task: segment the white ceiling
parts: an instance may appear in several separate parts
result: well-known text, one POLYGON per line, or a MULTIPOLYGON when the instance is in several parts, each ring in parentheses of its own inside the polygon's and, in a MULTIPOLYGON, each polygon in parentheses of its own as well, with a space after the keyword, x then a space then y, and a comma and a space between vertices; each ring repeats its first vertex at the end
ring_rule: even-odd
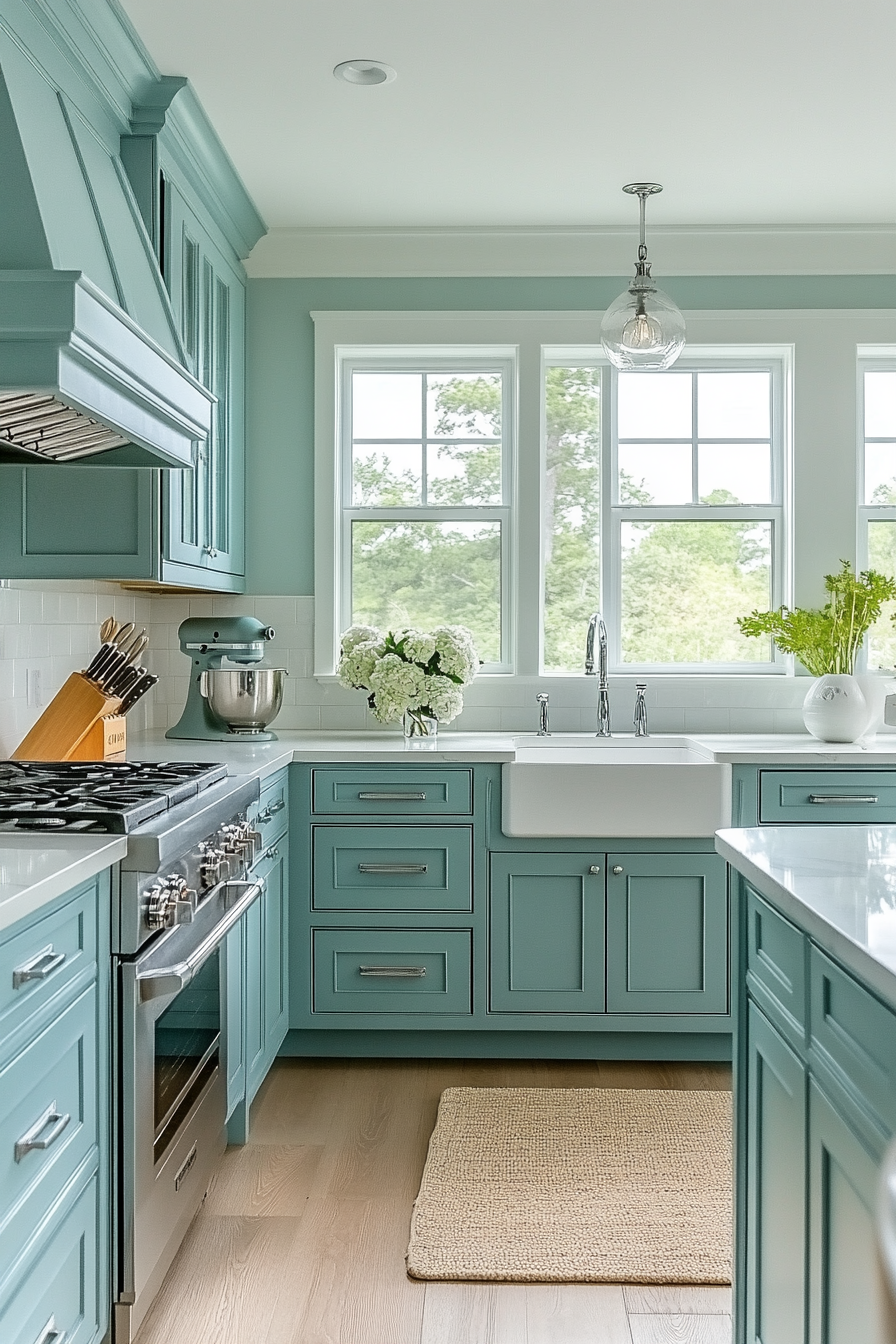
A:
POLYGON ((896 76, 896 2, 890 0, 514 0, 122 0, 126 10, 163 73, 188 76, 269 226, 634 225, 638 205, 620 192, 631 179, 659 180, 666 189, 648 208, 656 225, 892 223, 896 218, 896 76), (396 67, 397 81, 377 87, 351 86, 333 79, 333 66, 351 58, 374 58, 396 67))

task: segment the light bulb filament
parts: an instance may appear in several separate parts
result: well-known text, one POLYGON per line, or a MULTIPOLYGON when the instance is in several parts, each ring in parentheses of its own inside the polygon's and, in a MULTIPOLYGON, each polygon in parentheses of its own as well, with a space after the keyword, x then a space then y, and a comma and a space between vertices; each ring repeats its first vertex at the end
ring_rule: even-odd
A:
POLYGON ((621 345, 628 350, 646 350, 659 348, 665 344, 665 338, 660 323, 646 313, 641 305, 641 311, 637 311, 624 325, 621 336, 621 345))

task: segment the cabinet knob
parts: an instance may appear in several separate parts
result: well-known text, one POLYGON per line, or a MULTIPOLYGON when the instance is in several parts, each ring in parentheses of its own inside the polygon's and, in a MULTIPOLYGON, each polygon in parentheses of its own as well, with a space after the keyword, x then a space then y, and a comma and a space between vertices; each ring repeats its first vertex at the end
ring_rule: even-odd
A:
POLYGON ((599 865, 591 865, 588 870, 590 875, 598 875, 601 873, 601 869, 599 865))
POLYGON ((614 865, 612 871, 614 875, 621 875, 624 871, 623 866, 619 865, 614 865))

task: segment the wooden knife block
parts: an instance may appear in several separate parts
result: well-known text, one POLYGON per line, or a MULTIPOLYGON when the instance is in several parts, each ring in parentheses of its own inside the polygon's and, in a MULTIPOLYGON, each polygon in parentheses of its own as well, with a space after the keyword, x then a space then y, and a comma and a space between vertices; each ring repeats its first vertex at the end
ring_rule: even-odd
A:
POLYGON ((119 714, 109 714, 101 717, 93 726, 67 759, 81 761, 101 761, 105 760, 122 761, 126 759, 126 717, 119 714))
MULTIPOLYGON (((12 755, 13 760, 50 761, 108 759, 106 748, 108 734, 100 722, 111 715, 120 718, 120 729, 113 729, 111 735, 112 745, 119 731, 123 732, 125 720, 116 714, 122 704, 119 698, 107 696, 82 673, 74 672, 68 679, 12 755), (85 741, 95 728, 89 744, 85 741)), ((123 736, 120 743, 115 745, 115 753, 123 752, 125 744, 123 736)))

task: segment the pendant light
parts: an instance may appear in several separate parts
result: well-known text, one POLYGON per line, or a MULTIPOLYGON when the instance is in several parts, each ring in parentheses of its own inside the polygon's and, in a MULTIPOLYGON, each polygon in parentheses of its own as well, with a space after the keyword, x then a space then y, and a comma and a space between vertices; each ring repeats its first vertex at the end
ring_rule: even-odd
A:
POLYGON ((685 323, 682 313, 669 296, 657 287, 651 276, 651 265, 647 258, 645 235, 646 199, 662 190, 662 186, 655 183, 632 183, 623 187, 623 192, 640 197, 640 240, 634 277, 626 291, 615 300, 605 312, 600 328, 601 341, 608 358, 618 369, 658 371, 668 369, 680 355, 685 343, 685 323))

